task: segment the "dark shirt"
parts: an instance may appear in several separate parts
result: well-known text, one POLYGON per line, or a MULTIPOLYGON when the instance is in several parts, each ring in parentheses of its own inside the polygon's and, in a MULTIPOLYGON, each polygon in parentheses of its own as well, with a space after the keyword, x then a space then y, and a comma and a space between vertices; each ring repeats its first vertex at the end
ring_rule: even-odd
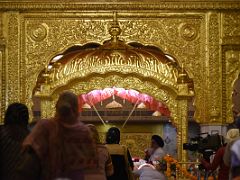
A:
POLYGON ((0 179, 3 180, 14 180, 18 177, 16 177, 17 172, 16 174, 17 169, 21 163, 22 159, 21 158, 21 151, 22 143, 24 139, 28 134, 29 132, 26 128, 18 126, 10 125, 6 125, 8 126, 0 126, 0 179))
POLYGON ((216 153, 215 155, 212 163, 208 163, 207 161, 203 160, 202 163, 204 167, 208 170, 212 170, 213 171, 217 169, 219 167, 220 167, 218 175, 218 180, 228 180, 229 178, 229 167, 224 164, 223 158, 225 150, 225 147, 227 146, 222 146, 224 147, 219 148, 216 153))
POLYGON ((111 145, 107 145, 107 147, 111 156, 113 166, 114 170, 114 174, 111 176, 107 177, 107 180, 130 180, 133 167, 133 164, 131 156, 127 148, 118 144, 109 144, 111 145))

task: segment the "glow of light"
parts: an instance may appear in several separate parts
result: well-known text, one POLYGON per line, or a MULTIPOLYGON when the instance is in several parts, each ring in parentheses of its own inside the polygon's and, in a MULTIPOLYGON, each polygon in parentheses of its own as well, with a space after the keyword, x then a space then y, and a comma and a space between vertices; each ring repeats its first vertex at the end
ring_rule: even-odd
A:
POLYGON ((170 60, 174 62, 175 62, 175 60, 172 56, 165 54, 166 57, 170 60))
POLYGON ((52 65, 48 65, 48 70, 51 70, 53 66, 52 65))
POLYGON ((51 62, 56 62, 62 58, 64 56, 62 55, 58 55, 54 57, 51 62))

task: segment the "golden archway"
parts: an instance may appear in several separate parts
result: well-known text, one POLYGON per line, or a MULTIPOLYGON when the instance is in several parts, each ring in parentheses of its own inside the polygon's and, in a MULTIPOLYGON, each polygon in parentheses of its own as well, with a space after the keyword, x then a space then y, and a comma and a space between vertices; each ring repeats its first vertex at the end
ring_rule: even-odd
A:
POLYGON ((104 58, 99 61, 89 61, 89 59, 76 56, 68 62, 60 65, 58 64, 49 72, 43 72, 42 76, 39 77, 45 77, 45 83, 41 84, 41 86, 35 93, 35 95, 41 98, 41 106, 44 118, 50 117, 54 114, 53 110, 59 93, 64 90, 70 90, 78 94, 83 94, 95 89, 103 89, 107 87, 122 87, 128 89, 135 89, 141 92, 146 93, 165 103, 172 113, 172 120, 178 130, 177 142, 178 150, 178 160, 187 161, 186 152, 182 150, 182 144, 187 142, 187 131, 188 127, 187 116, 187 99, 193 95, 193 92, 188 88, 189 86, 188 82, 184 82, 186 74, 171 64, 163 63, 155 59, 141 58, 135 61, 128 61, 125 64, 113 55, 111 60, 108 58, 107 64, 104 58))
POLYGON ((187 142, 187 129, 188 124, 187 117, 187 98, 193 96, 193 91, 189 88, 192 83, 190 79, 187 75, 184 69, 180 67, 176 60, 167 57, 161 50, 156 47, 143 45, 139 43, 126 43, 118 38, 121 32, 115 13, 114 20, 110 29, 111 39, 106 41, 102 45, 95 43, 90 43, 80 46, 76 49, 71 51, 66 51, 62 58, 58 61, 50 61, 49 66, 39 74, 35 95, 41 97, 43 117, 45 118, 53 116, 53 111, 59 93, 64 90, 71 90, 77 94, 83 94, 95 89, 103 89, 107 87, 121 87, 129 89, 135 89, 141 92, 146 93, 165 103, 172 113, 172 119, 178 130, 178 160, 187 161, 186 152, 182 150, 182 144, 187 142))

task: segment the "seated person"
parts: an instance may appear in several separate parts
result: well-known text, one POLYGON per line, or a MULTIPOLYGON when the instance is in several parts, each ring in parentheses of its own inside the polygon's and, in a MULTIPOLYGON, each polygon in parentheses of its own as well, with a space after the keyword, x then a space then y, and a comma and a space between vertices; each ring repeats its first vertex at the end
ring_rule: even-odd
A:
POLYGON ((166 178, 163 173, 162 173, 157 170, 156 169, 153 165, 146 163, 145 163, 141 165, 135 170, 133 172, 138 178, 139 176, 139 180, 165 180, 166 178))
POLYGON ((114 169, 114 174, 111 176, 107 177, 107 180, 132 180, 133 178, 132 169, 133 171, 133 164, 131 156, 127 148, 128 147, 123 146, 119 144, 120 140, 120 131, 118 128, 114 127, 113 127, 108 130, 106 138, 106 146, 111 156, 112 161, 114 169))

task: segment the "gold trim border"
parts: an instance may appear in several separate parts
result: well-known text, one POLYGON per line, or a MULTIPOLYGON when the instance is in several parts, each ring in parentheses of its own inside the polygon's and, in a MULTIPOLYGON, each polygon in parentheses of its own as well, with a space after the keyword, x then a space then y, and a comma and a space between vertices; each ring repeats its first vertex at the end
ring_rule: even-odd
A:
POLYGON ((196 1, 175 2, 171 1, 159 2, 155 1, 151 2, 144 1, 146 2, 95 2, 62 2, 57 1, 53 2, 45 1, 37 2, 33 0, 28 1, 14 2, 8 1, 0 2, 0 10, 15 10, 13 11, 22 10, 42 10, 40 11, 47 10, 80 10, 84 11, 89 10, 111 10, 109 11, 116 10, 146 10, 240 10, 240 2, 232 1, 227 2, 227 1, 223 2, 223 1, 218 2, 196 1))

